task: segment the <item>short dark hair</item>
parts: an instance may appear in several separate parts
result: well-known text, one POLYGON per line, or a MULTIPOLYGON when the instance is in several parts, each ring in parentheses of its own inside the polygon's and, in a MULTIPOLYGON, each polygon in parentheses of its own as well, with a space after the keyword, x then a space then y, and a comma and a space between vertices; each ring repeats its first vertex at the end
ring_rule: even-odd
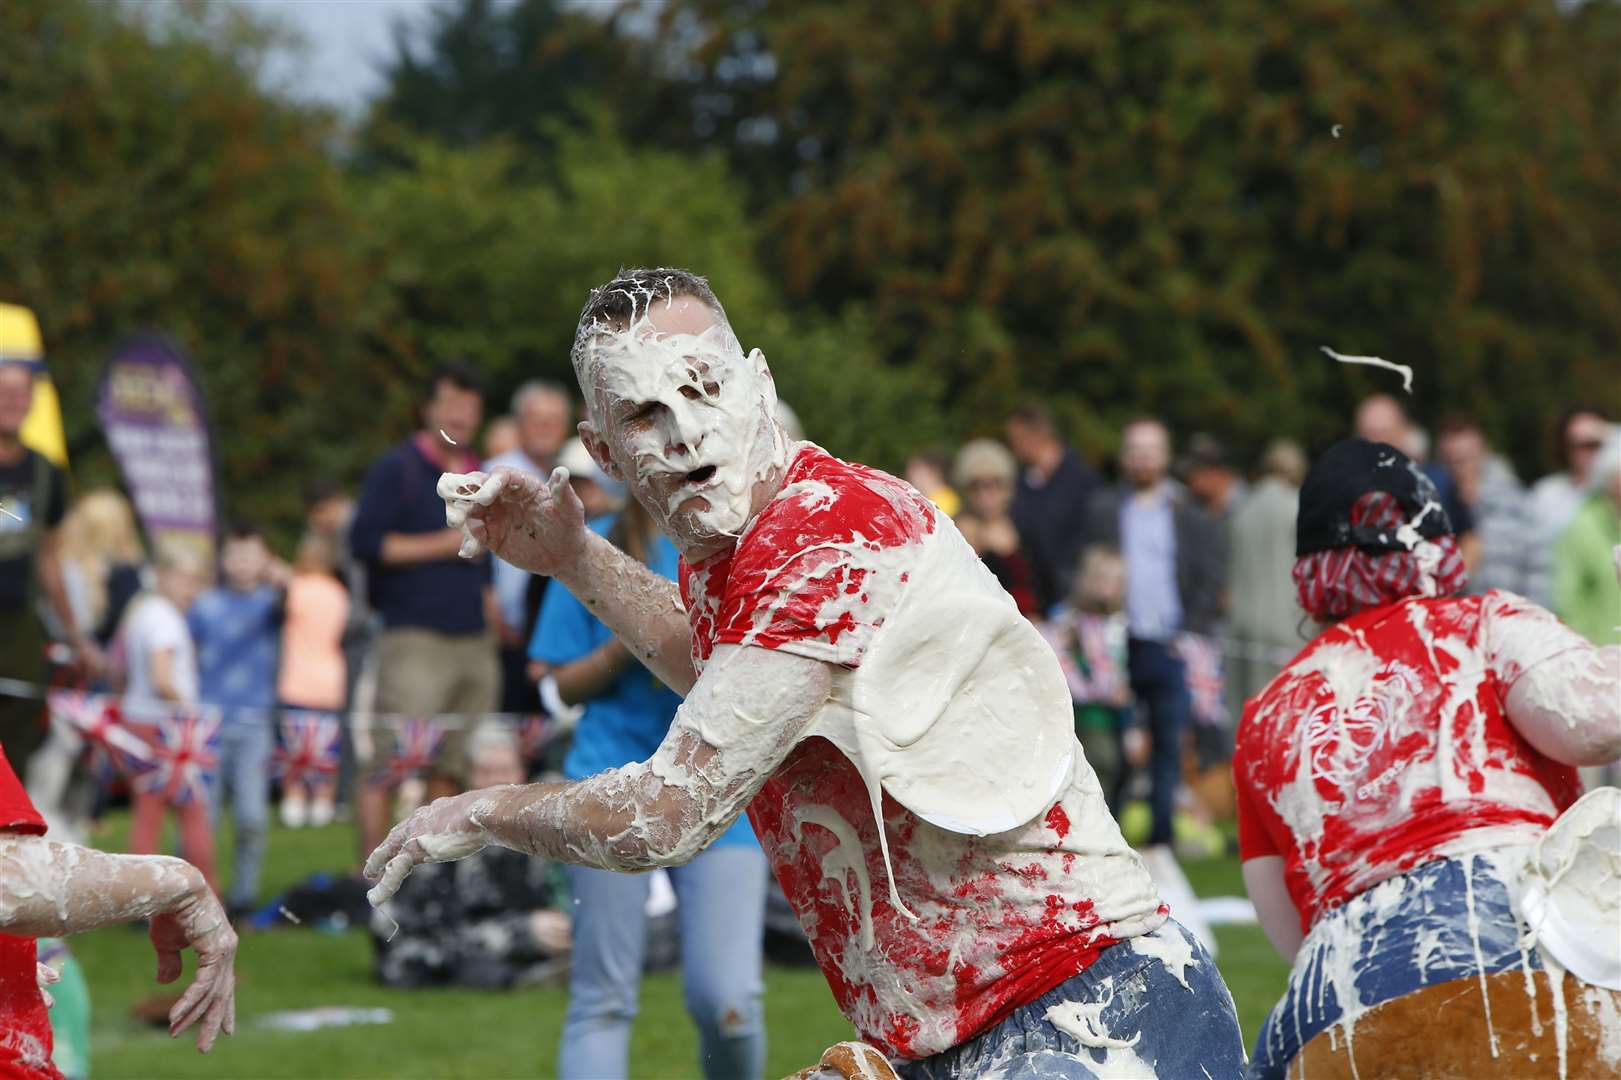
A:
POLYGON ((1481 426, 1472 415, 1460 412, 1446 414, 1436 425, 1436 440, 1450 436, 1471 431, 1481 432, 1481 426))
POLYGON ((1031 400, 1019 404, 1009 415, 1009 420, 1018 423, 1047 435, 1056 435, 1057 427, 1051 410, 1042 402, 1031 400))
POLYGON ((230 522, 224 531, 224 539, 228 541, 239 540, 264 539, 264 534, 258 524, 247 519, 235 519, 230 522))
POLYGON ((582 328, 603 323, 622 327, 634 321, 654 302, 671 300, 680 296, 691 296, 723 316, 721 305, 706 278, 680 267, 621 269, 613 279, 591 290, 581 312, 578 325, 582 328))
POLYGON ((434 368, 424 386, 424 402, 429 401, 435 396, 441 383, 448 382, 458 389, 476 393, 482 398, 485 393, 484 381, 478 371, 466 360, 457 359, 441 363, 434 368))

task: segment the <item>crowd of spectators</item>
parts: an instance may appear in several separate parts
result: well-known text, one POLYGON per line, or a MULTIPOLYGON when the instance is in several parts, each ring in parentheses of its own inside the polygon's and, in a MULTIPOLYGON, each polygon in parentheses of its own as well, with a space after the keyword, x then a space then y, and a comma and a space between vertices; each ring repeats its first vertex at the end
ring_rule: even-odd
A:
MULTIPOLYGON (((182 544, 146 550, 128 502, 114 490, 89 490, 70 502, 64 473, 19 441, 33 376, 19 365, 0 365, 0 679, 0 739, 10 760, 58 813, 70 813, 66 764, 30 688, 46 685, 53 639, 57 681, 121 694, 124 717, 135 723, 180 706, 212 706, 221 718, 206 799, 176 801, 169 792, 133 790, 132 850, 153 850, 170 809, 179 817, 182 852, 217 886, 213 837, 222 814, 234 825, 227 908, 240 915, 258 906, 281 715, 325 714, 342 725, 342 770, 281 783, 282 823, 318 827, 352 813, 362 856, 384 837, 400 786, 385 782, 397 751, 397 717, 451 717, 415 799, 454 792, 497 775, 521 779, 541 764, 515 735, 523 717, 587 715, 572 751, 550 763, 574 777, 648 756, 677 704, 583 607, 542 579, 488 557, 464 561, 436 490, 439 474, 505 466, 544 475, 563 464, 597 528, 659 572, 674 573, 674 553, 572 435, 576 405, 564 386, 536 381, 518 388, 508 414, 485 423, 486 396, 476 371, 448 364, 426 384, 417 425, 368 469, 356 493, 334 482, 310 489, 304 534, 284 563, 265 534, 243 522, 224 529, 216 566, 182 544)), ((1069 444, 1052 416, 1038 403, 1013 411, 999 434, 913 455, 903 475, 949 516, 1018 606, 1053 643, 1074 702, 1076 731, 1117 815, 1140 802, 1133 834, 1147 848, 1197 842, 1200 825, 1231 813, 1227 763, 1242 702, 1259 692, 1310 635, 1290 581, 1296 501, 1307 462, 1305 448, 1282 438, 1241 455, 1205 433, 1178 434, 1148 415, 1123 425, 1112 461, 1089 462, 1069 444)), ((1424 465, 1460 535, 1473 590, 1512 589, 1548 606, 1594 642, 1617 641, 1621 596, 1610 554, 1621 541, 1621 432, 1596 408, 1572 408, 1556 428, 1562 469, 1527 487, 1470 416, 1446 416, 1430 438, 1390 395, 1374 395, 1348 417, 1348 431, 1399 447, 1424 465)), ((546 915, 564 891, 593 897, 592 911, 623 915, 573 929, 588 950, 569 1022, 602 1037, 574 1040, 582 1074, 622 1053, 624 1029, 601 1022, 633 994, 640 948, 622 930, 649 903, 646 880, 521 865, 497 853, 414 877, 400 897, 402 939, 379 947, 380 976, 399 986, 450 980, 490 986, 545 977, 571 949, 568 915, 546 915), (507 918, 513 889, 540 898, 507 918), (501 940, 504 960, 479 945, 501 940)), ((743 926, 762 905, 767 879, 759 849, 743 834, 716 849, 714 873, 697 864, 676 883, 721 921, 681 927, 699 940, 743 926)), ((704 1031, 744 1061, 757 1057, 758 953, 736 970, 689 969, 699 998, 741 1002, 726 1032, 704 1031)))

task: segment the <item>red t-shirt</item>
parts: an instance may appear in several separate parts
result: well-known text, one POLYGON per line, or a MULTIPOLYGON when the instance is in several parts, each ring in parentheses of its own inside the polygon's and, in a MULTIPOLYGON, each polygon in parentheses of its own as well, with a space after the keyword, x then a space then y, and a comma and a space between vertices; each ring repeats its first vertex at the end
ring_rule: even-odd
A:
MULTIPOLYGON (((0 934, 0 1078, 61 1078, 51 1061, 53 1045, 51 1026, 38 983, 35 939, 0 934)), ((47 827, 0 750, 0 832, 43 835, 47 827)))
MULTIPOLYGON (((885 864, 868 789, 854 764, 827 739, 813 736, 796 745, 748 807, 750 820, 842 1010, 864 1038, 893 1056, 915 1059, 939 1052, 984 1032, 1015 1009, 1083 970, 1111 943, 1153 930, 1166 916, 1147 875, 1123 842, 1084 760, 1046 814, 1007 833, 977 838, 930 826, 885 792, 880 806, 891 859, 885 864), (888 875, 892 866, 897 893, 916 921, 891 904, 888 875)), ((997 589, 950 522, 913 489, 892 477, 806 446, 794 456, 782 493, 752 522, 733 551, 692 567, 682 565, 681 590, 693 631, 694 661, 700 670, 718 644, 752 645, 790 652, 842 666, 852 679, 895 604, 896 588, 936 586, 921 556, 926 544, 962 544, 962 559, 984 578, 946 587, 997 589)), ((1039 638, 1032 638, 1043 659, 1056 664, 1039 638)))
POLYGON ((1240 857, 1282 856, 1288 890, 1307 930, 1319 916, 1385 879, 1437 859, 1528 840, 1552 823, 1581 793, 1575 769, 1553 761, 1531 747, 1509 722, 1502 706, 1515 678, 1534 665, 1585 643, 1543 609, 1509 593, 1494 591, 1478 597, 1408 600, 1363 612, 1326 630, 1245 707, 1232 764, 1238 793, 1240 857))

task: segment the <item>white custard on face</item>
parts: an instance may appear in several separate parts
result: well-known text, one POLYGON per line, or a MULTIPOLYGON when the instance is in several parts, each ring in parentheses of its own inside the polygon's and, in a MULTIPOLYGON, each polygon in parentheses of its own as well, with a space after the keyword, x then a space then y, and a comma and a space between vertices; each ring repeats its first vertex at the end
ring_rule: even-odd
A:
POLYGON ((788 444, 775 420, 776 394, 763 354, 755 350, 745 356, 726 320, 694 299, 679 297, 672 302, 656 302, 627 327, 597 326, 592 333, 580 372, 593 426, 605 441, 617 472, 659 526, 684 552, 705 554, 719 542, 738 536, 757 509, 757 488, 787 468, 788 444))

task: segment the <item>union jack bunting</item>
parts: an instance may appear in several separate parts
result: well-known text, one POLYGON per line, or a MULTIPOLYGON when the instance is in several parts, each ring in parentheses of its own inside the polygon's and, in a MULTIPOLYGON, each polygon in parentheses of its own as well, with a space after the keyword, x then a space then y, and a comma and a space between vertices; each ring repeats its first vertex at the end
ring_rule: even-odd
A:
POLYGON ((160 793, 170 805, 185 806, 195 799, 206 800, 217 758, 215 743, 221 720, 219 710, 186 708, 162 717, 156 728, 156 738, 150 745, 157 761, 151 769, 135 777, 133 781, 138 790, 148 793, 160 793))
POLYGON ((556 725, 550 717, 538 714, 525 716, 519 729, 520 750, 525 760, 531 761, 539 758, 553 739, 556 732, 556 725))
POLYGON ((276 773, 284 784, 306 784, 323 780, 335 773, 339 765, 340 725, 333 714, 321 712, 288 712, 281 720, 282 745, 276 750, 274 757, 276 773))
POLYGON ((71 690, 52 690, 47 696, 48 711, 52 719, 80 738, 89 748, 92 768, 98 776, 107 779, 114 774, 133 775, 156 766, 156 759, 151 747, 143 738, 124 724, 118 698, 71 690))
POLYGON ((1221 655, 1213 639, 1200 634, 1184 633, 1177 638, 1177 651, 1185 666, 1186 683, 1190 694, 1195 722, 1208 726, 1223 727, 1228 723, 1229 715, 1225 702, 1225 690, 1221 655))
POLYGON ((444 737, 444 730, 431 719, 404 719, 399 726, 394 754, 388 763, 387 770, 375 779, 378 784, 390 788, 396 787, 406 779, 424 774, 432 768, 444 737))

